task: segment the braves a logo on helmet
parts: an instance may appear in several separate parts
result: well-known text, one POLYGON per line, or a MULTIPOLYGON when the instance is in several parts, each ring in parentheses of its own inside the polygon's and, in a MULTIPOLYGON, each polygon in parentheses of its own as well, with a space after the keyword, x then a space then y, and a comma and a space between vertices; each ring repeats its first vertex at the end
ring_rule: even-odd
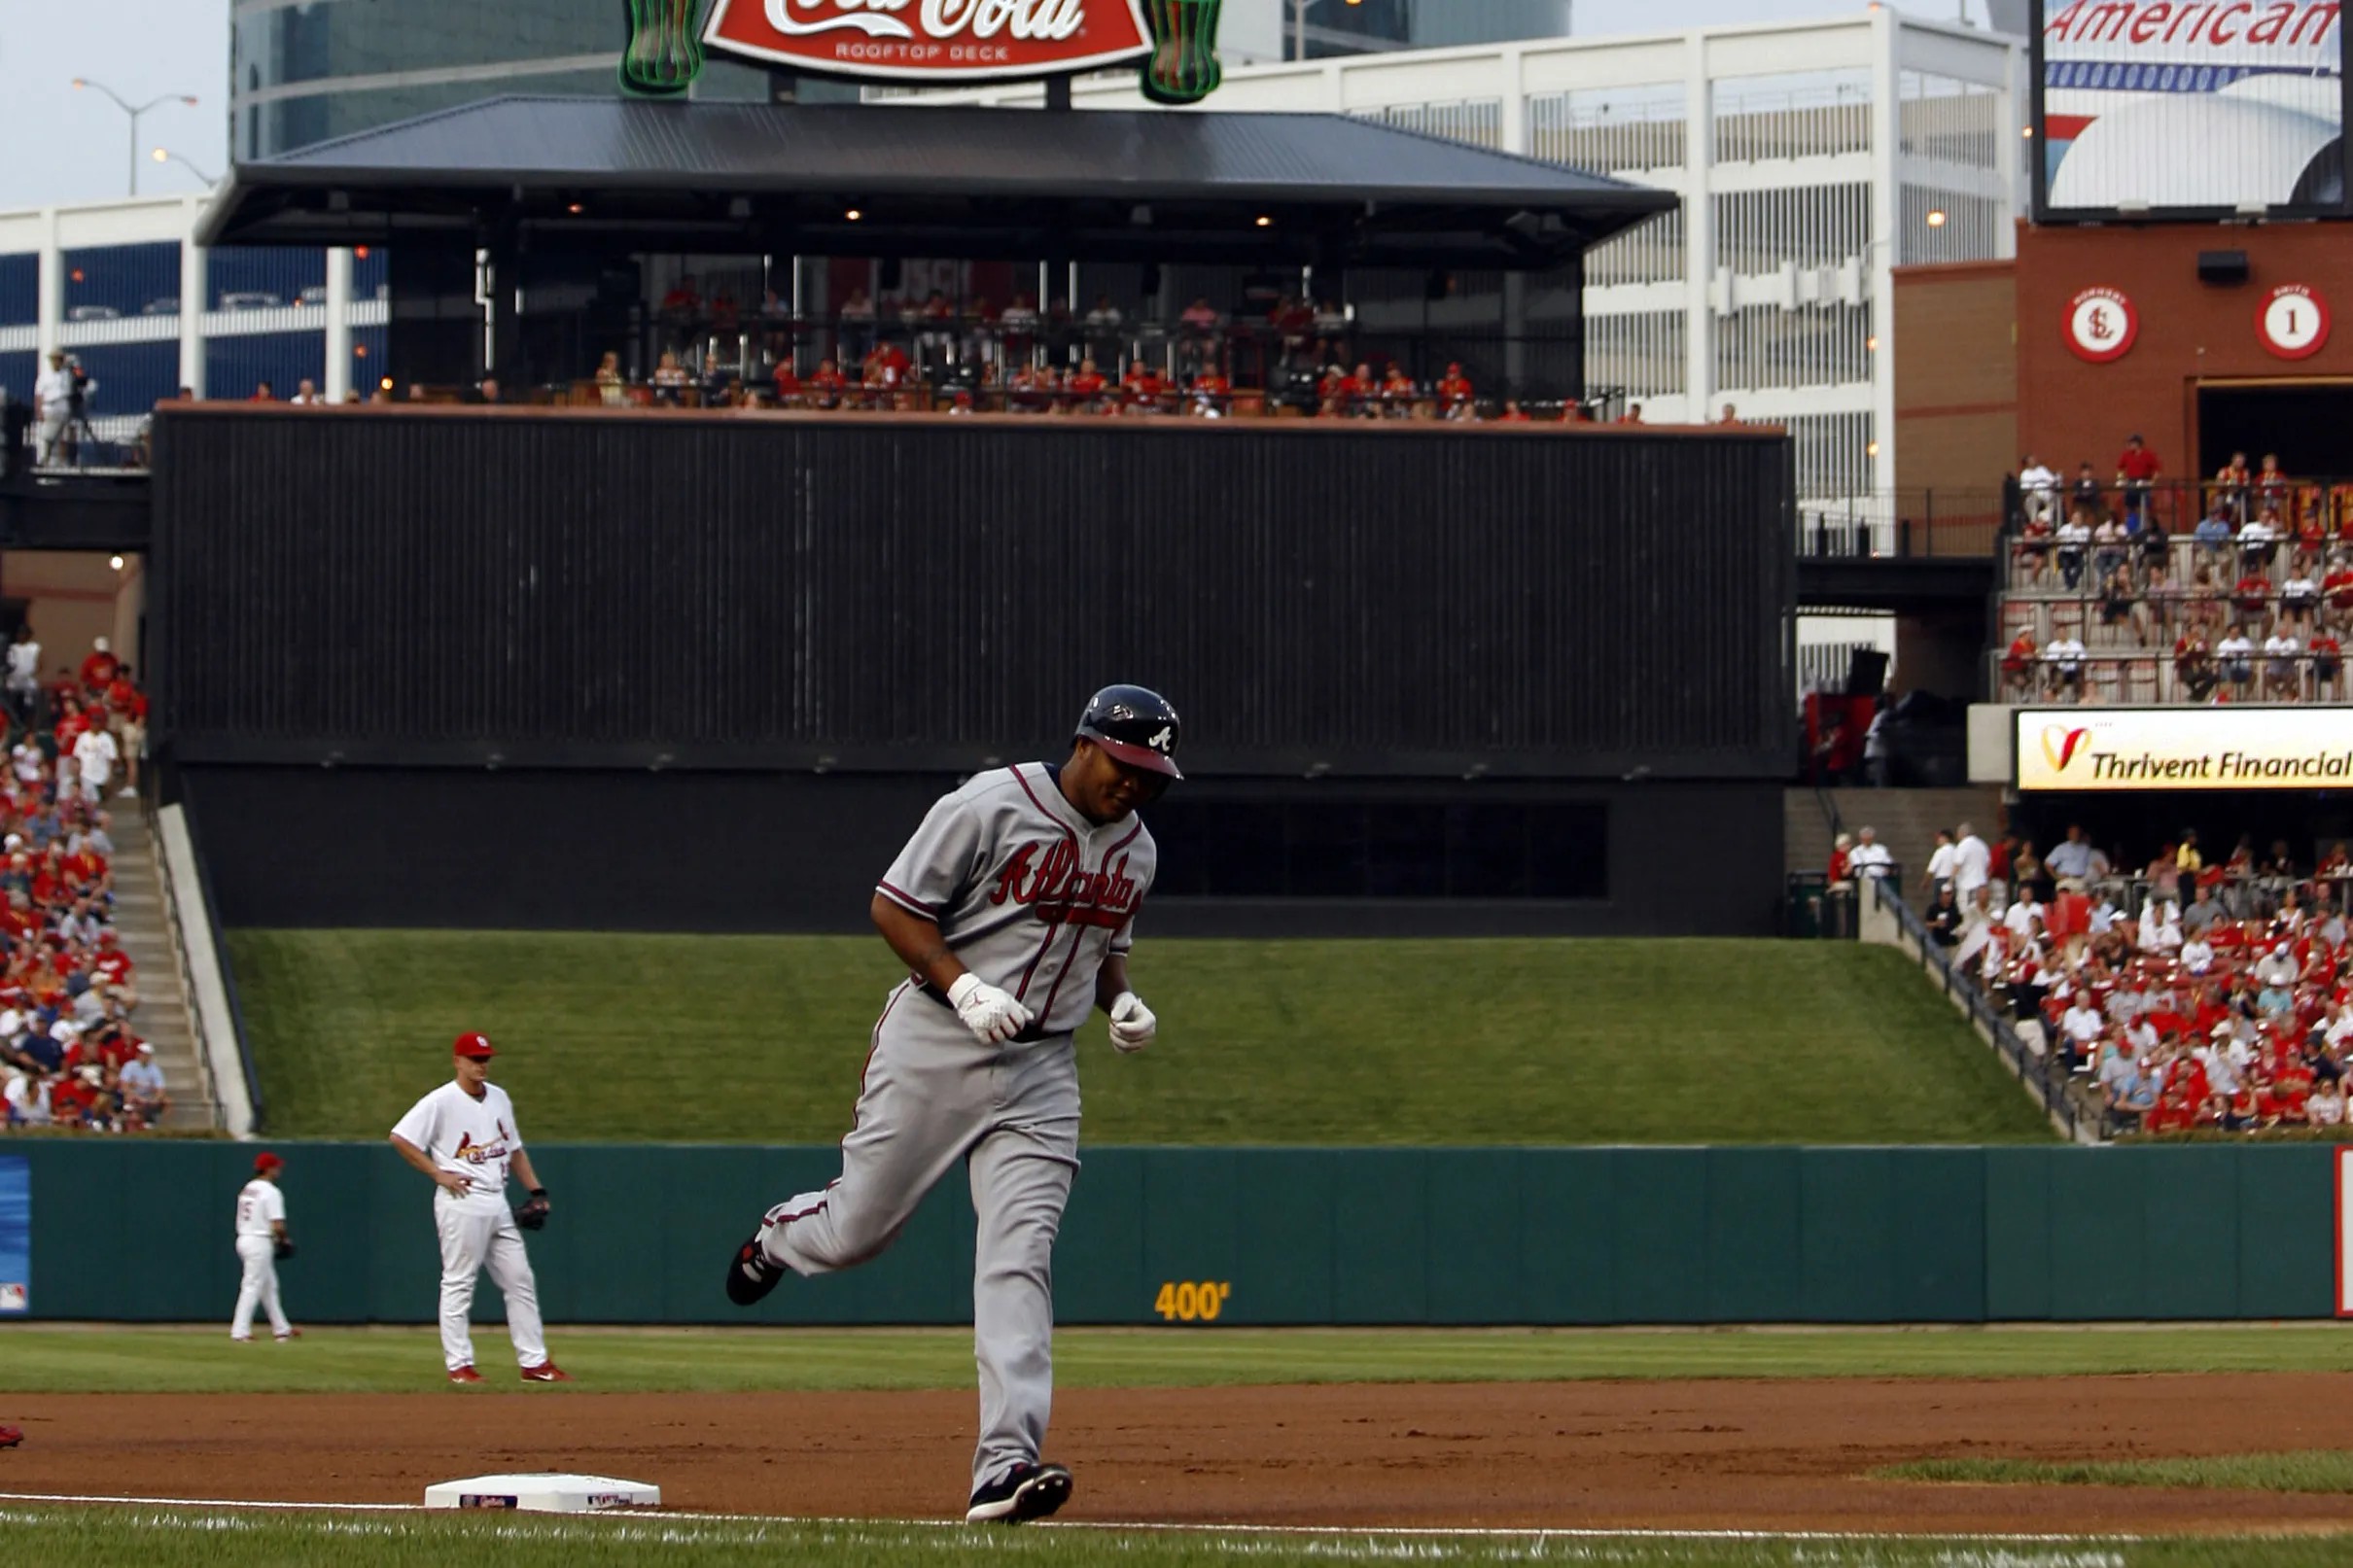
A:
POLYGON ((1154 750, 1166 755, 1172 750, 1175 739, 1174 727, 1165 725, 1147 739, 1146 744, 1154 750))

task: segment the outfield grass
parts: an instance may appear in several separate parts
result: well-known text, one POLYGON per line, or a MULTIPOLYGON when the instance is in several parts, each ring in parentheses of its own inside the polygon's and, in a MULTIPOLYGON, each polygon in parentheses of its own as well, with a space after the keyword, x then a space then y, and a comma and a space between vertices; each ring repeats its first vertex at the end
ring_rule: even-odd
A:
MULTIPOLYGON (((1101 1388, 1737 1377, 2028 1377, 2070 1375, 2353 1371, 2353 1339, 2331 1324, 2283 1328, 2141 1328, 2117 1330, 1765 1331, 1073 1329, 1055 1336, 1058 1385, 1101 1388)), ((438 1336, 430 1329, 311 1329, 297 1342, 231 1345, 221 1329, 60 1328, 0 1327, 0 1355, 10 1393, 146 1392, 402 1393, 444 1388, 438 1336)), ((968 1330, 602 1330, 556 1327, 549 1338, 576 1384, 546 1392, 692 1392, 969 1389, 974 1375, 968 1330)), ((502 1375, 485 1387, 517 1387, 502 1375)))
POLYGON ((2181 1487, 2322 1493, 2353 1493, 2353 1453, 2342 1450, 2301 1450, 2285 1452, 2076 1462, 1991 1458, 1931 1459, 1885 1467, 1871 1473, 1881 1479, 1961 1483, 2181 1487))
MULTIPOLYGON (((1972 1143, 2041 1140, 2053 1135, 2033 1105, 1951 1009, 1898 953, 1855 944, 1712 940, 1170 941, 1141 945, 1133 976, 1163 1021, 1153 1051, 1122 1060, 1104 1047, 1100 1019, 1085 1033, 1086 1138, 1107 1144, 1972 1143)), ((834 1141, 845 1130, 874 1013, 898 973, 875 938, 655 936, 586 933, 238 930, 228 940, 273 1134, 377 1137, 446 1070, 448 1040, 468 1028, 491 1034, 529 1134, 544 1139, 834 1141)))
POLYGON ((1191 1531, 1050 1525, 1014 1529, 853 1521, 814 1523, 678 1517, 552 1517, 407 1514, 295 1515, 149 1507, 90 1510, 12 1506, 0 1510, 0 1538, 27 1560, 102 1568, 189 1568, 279 1563, 330 1568, 445 1568, 456 1562, 497 1563, 504 1568, 616 1568, 651 1561, 686 1568, 919 1564, 949 1568, 1010 1564, 1031 1568, 1191 1568, 1241 1561, 1271 1565, 1420 1562, 1475 1568, 1519 1563, 1599 1563, 1631 1568, 2334 1568, 2353 1554, 2353 1536, 2054 1541, 2049 1538, 1686 1538, 1553 1532, 1483 1536, 1389 1533, 1191 1531))

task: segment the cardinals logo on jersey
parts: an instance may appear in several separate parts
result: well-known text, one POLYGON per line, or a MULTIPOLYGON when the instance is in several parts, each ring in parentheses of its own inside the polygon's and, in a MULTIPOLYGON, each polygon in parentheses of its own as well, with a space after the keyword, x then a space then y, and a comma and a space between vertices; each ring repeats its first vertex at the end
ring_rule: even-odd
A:
POLYGON ((503 1125, 498 1123, 499 1138, 486 1144, 474 1144, 470 1133, 463 1133, 451 1156, 453 1160, 476 1166, 492 1161, 503 1161, 509 1157, 508 1133, 503 1125))

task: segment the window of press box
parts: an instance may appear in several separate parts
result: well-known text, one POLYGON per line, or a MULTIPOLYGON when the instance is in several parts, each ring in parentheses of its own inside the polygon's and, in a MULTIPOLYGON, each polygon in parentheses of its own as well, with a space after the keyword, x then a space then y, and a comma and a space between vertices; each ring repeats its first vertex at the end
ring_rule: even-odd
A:
POLYGON ((1152 896, 1514 900, 1606 898, 1607 810, 1597 802, 1375 803, 1317 800, 1277 802, 1191 801, 1172 795, 1145 814, 1161 854, 1152 896))

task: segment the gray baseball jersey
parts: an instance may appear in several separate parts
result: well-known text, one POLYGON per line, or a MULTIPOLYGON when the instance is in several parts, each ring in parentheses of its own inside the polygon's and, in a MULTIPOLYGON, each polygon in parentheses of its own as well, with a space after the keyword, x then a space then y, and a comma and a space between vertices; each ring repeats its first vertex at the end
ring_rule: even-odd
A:
POLYGON ((1094 978, 1106 955, 1130 950, 1135 913, 1149 886, 1157 860, 1153 841, 1137 817, 1098 827, 1070 806, 1048 767, 1031 764, 983 773, 935 804, 877 887, 882 895, 939 925, 952 953, 979 978, 1011 993, 1036 1016, 1036 1036, 1070 1032, 1083 1023, 1094 1004, 1094 978))
POLYGON ((1095 1006, 1098 973, 1107 955, 1126 952, 1156 865, 1153 841, 1139 818, 1097 826, 1069 805, 1050 767, 1035 763, 983 773, 936 803, 877 887, 881 896, 935 923, 965 967, 1026 1003, 1038 1022, 1003 1047, 980 1042, 941 995, 913 978, 895 990, 878 1020, 839 1180, 771 1208, 761 1243, 771 1260, 809 1276, 855 1266, 886 1249, 931 1187, 960 1161, 967 1165, 977 1221, 974 1306, 982 1420, 972 1472, 975 1489, 1039 1455, 1051 1405, 1051 1251, 1077 1161, 1079 1099, 1073 1032, 1095 1006))

